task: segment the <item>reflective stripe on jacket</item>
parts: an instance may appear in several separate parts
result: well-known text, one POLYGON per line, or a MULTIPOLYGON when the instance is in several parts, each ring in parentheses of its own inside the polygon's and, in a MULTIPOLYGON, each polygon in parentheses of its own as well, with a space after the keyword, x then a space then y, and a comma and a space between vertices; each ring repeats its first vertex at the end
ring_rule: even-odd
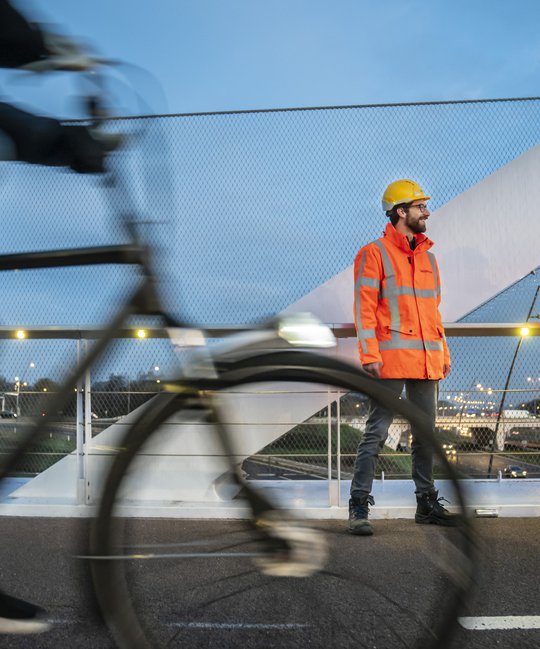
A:
POLYGON ((354 264, 355 289, 354 294, 354 313, 361 364, 382 362, 381 378, 402 378, 438 380, 443 378, 443 364, 450 365, 450 358, 439 309, 441 295, 439 271, 435 257, 429 250, 433 244, 423 233, 415 235, 416 245, 412 251, 407 238, 399 232, 389 223, 382 238, 368 244, 359 251, 354 264))

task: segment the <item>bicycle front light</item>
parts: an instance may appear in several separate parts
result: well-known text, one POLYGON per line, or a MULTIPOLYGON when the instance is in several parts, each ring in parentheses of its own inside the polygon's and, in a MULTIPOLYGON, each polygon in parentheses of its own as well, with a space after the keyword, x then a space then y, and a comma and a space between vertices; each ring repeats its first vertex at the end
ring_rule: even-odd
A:
POLYGON ((300 314, 289 314, 280 319, 278 330, 278 335, 283 339, 293 346, 304 347, 315 347, 326 348, 336 346, 336 340, 330 328, 326 325, 310 314, 302 313, 300 314))

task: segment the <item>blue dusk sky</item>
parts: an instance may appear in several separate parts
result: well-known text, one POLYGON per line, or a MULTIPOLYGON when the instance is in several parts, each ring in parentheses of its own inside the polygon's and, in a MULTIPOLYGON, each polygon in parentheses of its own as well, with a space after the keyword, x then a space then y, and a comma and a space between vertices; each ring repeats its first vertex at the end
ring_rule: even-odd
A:
MULTIPOLYGON (((57 23, 63 31, 87 43, 103 55, 131 62, 153 73, 165 91, 166 103, 154 96, 156 110, 175 113, 306 106, 318 106, 531 96, 539 95, 540 43, 538 36, 540 5, 536 0, 378 0, 176 0, 19 0, 18 5, 29 15, 45 22, 57 23)), ((42 105, 55 112, 70 111, 53 92, 42 105)), ((20 94, 23 88, 8 88, 20 94)))
MULTIPOLYGON (((167 223, 154 237, 164 245, 159 259, 172 309, 206 324, 241 323, 271 316, 351 264, 359 247, 380 235, 386 223, 380 207, 381 192, 391 179, 413 176, 429 189, 435 209, 540 142, 540 101, 498 103, 186 117, 155 121, 140 159, 135 152, 124 164, 132 171, 142 210, 167 223)), ((21 0, 16 4, 31 18, 54 25, 103 56, 134 64, 130 74, 145 104, 138 104, 118 80, 118 114, 182 114, 268 109, 530 97, 540 96, 540 3, 536 0, 378 0, 21 0)), ((8 163, 0 165, 3 252, 110 243, 116 234, 99 179, 8 163)), ((4 304, 0 323, 11 326, 63 324, 75 326, 98 323, 134 281, 126 270, 96 268, 6 274, 2 281, 4 304)), ((46 114, 67 118, 81 116, 76 100, 79 87, 74 74, 37 75, 0 70, 0 96, 46 114)), ((4 354, 6 375, 27 362, 14 349, 4 354)), ((512 298, 514 312, 523 320, 530 302, 529 290, 523 299, 512 298)), ((132 375, 157 360, 152 356, 145 365, 122 367, 132 375)), ((493 320, 508 321, 506 307, 493 320)))

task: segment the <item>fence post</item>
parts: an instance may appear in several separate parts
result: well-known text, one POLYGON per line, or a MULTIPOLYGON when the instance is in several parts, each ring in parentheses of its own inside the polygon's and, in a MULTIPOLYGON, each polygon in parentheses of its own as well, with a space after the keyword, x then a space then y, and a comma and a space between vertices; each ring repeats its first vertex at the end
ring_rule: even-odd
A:
POLYGON ((328 386, 327 393, 328 398, 327 403, 327 457, 328 499, 328 505, 331 506, 332 504, 332 467, 331 444, 332 439, 331 414, 331 398, 330 389, 328 386))
MULTIPOLYGON (((86 504, 90 504, 91 500, 90 461, 90 452, 92 441, 92 422, 91 415, 92 411, 91 404, 91 377, 90 368, 85 372, 84 383, 84 445, 85 449, 84 460, 85 488, 85 500, 86 504)), ((87 354, 88 341, 84 340, 85 352, 85 357, 87 354)))
MULTIPOLYGON (((77 466, 77 504, 85 504, 86 500, 85 494, 86 492, 86 471, 84 455, 85 454, 84 443, 84 433, 83 420, 84 416, 83 395, 83 382, 79 378, 76 389, 76 444, 77 466)), ((79 364, 81 355, 81 340, 76 340, 76 353, 77 365, 79 364)))
POLYGON ((333 480, 332 473, 332 401, 333 401, 330 388, 328 388, 328 504, 330 507, 338 505, 338 496, 336 492, 336 481, 333 480))
POLYGON ((341 416, 340 399, 341 395, 339 391, 337 392, 336 405, 337 429, 336 450, 337 472, 337 506, 340 507, 341 505, 341 416))

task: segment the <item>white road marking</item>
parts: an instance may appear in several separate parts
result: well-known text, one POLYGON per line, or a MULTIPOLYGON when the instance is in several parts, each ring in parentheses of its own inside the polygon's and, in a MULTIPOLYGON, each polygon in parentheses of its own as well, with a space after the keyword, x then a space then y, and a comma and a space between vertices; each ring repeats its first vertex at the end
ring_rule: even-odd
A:
POLYGON ((459 618, 459 622, 464 629, 473 630, 500 630, 523 629, 540 629, 540 616, 486 616, 482 617, 463 617, 459 618))
POLYGON ((310 625, 304 624, 284 624, 261 624, 239 623, 227 623, 193 622, 177 622, 170 625, 184 628, 207 629, 245 629, 249 630, 254 629, 288 630, 308 627, 310 625))
MULTIPOLYGON (((281 623, 269 624, 258 623, 260 624, 250 623, 222 623, 200 622, 172 622, 167 626, 196 629, 221 629, 244 630, 292 630, 310 627, 310 624, 281 623)), ((54 626, 80 624, 80 620, 70 619, 49 618, 45 621, 54 626)))

